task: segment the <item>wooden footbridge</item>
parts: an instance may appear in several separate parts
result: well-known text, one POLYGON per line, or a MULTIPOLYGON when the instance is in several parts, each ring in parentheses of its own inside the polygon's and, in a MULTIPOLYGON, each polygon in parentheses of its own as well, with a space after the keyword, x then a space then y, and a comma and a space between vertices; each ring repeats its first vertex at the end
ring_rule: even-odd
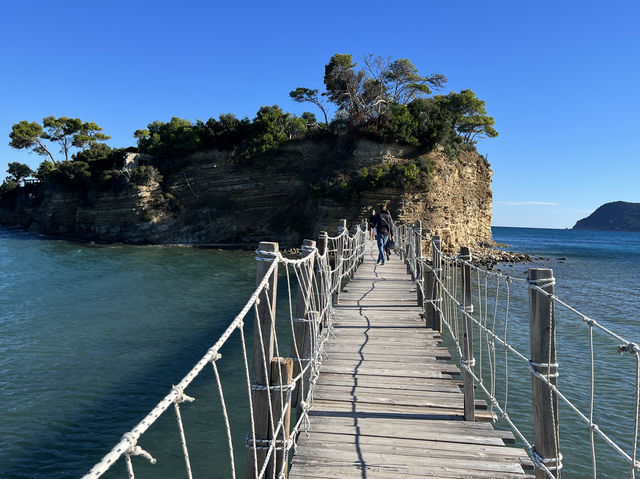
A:
MULTIPOLYGON (((333 335, 327 341, 325 348, 327 358, 323 361, 315 390, 308 434, 301 433, 289 475, 289 479, 334 478, 392 478, 407 477, 508 478, 523 477, 532 464, 524 450, 506 445, 514 443, 513 433, 495 430, 489 422, 464 422, 464 405, 458 366, 452 364, 449 350, 442 346, 441 333, 425 327, 422 308, 416 306, 416 286, 400 257, 394 254, 385 265, 376 265, 377 247, 373 241, 366 244, 364 261, 340 295, 338 304, 334 306, 333 335)), ((477 404, 476 419, 490 419, 485 403, 477 404)))
MULTIPOLYGON (((459 255, 448 257, 440 249, 440 237, 424 237, 420 224, 401 226, 396 233, 397 250, 384 265, 376 264, 377 248, 364 224, 348 231, 342 219, 336 237, 321 232, 318 241, 304 240, 299 258, 284 257, 275 243, 261 242, 256 251, 256 290, 219 339, 177 385, 85 475, 85 479, 99 478, 122 456, 130 479, 135 479, 133 456, 140 456, 156 464, 153 455, 170 454, 156 444, 145 444, 147 429, 169 408, 175 409, 187 478, 211 476, 211 469, 194 475, 189 454, 188 435, 180 410, 195 400, 185 393, 192 381, 212 365, 213 377, 205 378, 219 394, 194 404, 218 402, 218 419, 210 418, 211 448, 228 451, 228 465, 216 464, 214 470, 220 477, 260 479, 398 478, 425 477, 452 478, 520 478, 535 470, 536 479, 559 478, 563 465, 559 437, 558 399, 573 411, 590 435, 583 445, 582 467, 591 453, 591 470, 596 478, 595 437, 626 462, 624 469, 633 479, 640 466, 637 458, 640 400, 640 347, 560 300, 554 293, 555 280, 551 269, 530 268, 526 278, 515 278, 473 266, 468 248, 462 247, 459 255), (628 422, 635 425, 626 438, 606 424, 594 422, 595 378, 593 335, 600 332, 613 346, 614 356, 632 358, 630 383, 636 392, 628 422), (591 403, 573 401, 559 390, 556 351, 556 308, 564 307, 573 318, 563 317, 563 324, 588 329, 591 346, 583 364, 590 365, 591 403), (517 285, 521 296, 528 296, 530 348, 520 340, 515 347, 509 329, 510 301, 517 285), (531 408, 527 416, 510 408, 509 376, 517 366, 527 379, 518 385, 531 408), (510 428, 509 432, 492 427, 495 419, 510 428), (228 384, 235 395, 230 402, 224 398, 228 384), (238 438, 243 438, 247 453, 239 447, 238 438), (245 424, 238 417, 250 418, 248 433, 245 424), (475 399, 477 389, 488 402, 475 399), (531 389, 521 390, 531 379, 531 389), (216 365, 225 360, 226 369, 216 365), (430 259, 422 256, 430 249, 430 259)), ((176 477, 167 475, 148 465, 140 468, 144 477, 176 477)))

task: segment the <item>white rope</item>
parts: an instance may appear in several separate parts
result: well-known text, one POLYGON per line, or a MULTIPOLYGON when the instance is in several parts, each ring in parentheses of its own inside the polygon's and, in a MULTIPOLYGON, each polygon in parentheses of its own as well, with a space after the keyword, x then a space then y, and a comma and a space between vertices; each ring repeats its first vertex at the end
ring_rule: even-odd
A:
POLYGON ((216 380, 217 387, 220 398, 223 415, 227 437, 228 448, 229 450, 232 479, 236 479, 235 464, 232 436, 230 423, 220 377, 217 365, 217 360, 221 358, 221 354, 217 354, 211 361, 212 366, 216 380))
MULTIPOLYGON (((554 395, 570 408, 589 427, 593 470, 593 477, 596 478, 596 459, 594 434, 598 436, 631 465, 630 477, 635 478, 635 470, 640 470, 637 455, 638 432, 640 419, 640 348, 637 343, 629 341, 594 319, 587 316, 544 289, 555 284, 555 278, 547 278, 536 280, 515 278, 498 272, 492 272, 479 268, 463 258, 448 257, 432 244, 443 263, 442 267, 421 262, 424 269, 433 273, 434 288, 439 287, 442 297, 425 299, 440 315, 443 323, 454 341, 455 348, 461 359, 461 366, 474 377, 474 381, 489 399, 491 410, 496 409, 528 448, 533 462, 550 477, 558 477, 562 468, 562 457, 555 443, 555 458, 541 458, 510 418, 508 414, 509 378, 508 365, 510 353, 526 363, 532 375, 546 384, 549 390, 549 399, 553 405, 554 395), (551 382, 558 377, 558 364, 549 360, 545 362, 533 362, 509 343, 507 339, 509 318, 510 286, 512 282, 527 283, 530 289, 540 292, 550 299, 551 317, 555 317, 553 307, 558 304, 578 316, 589 329, 590 357, 590 380, 591 386, 588 417, 551 382), (629 353, 635 357, 634 397, 634 425, 630 451, 626 452, 593 421, 595 376, 593 342, 593 328, 618 342, 617 350, 621 354, 629 353), (488 354, 490 383, 487 389, 482 378, 478 378, 472 371, 475 362, 465 360, 460 343, 460 331, 458 313, 470 319, 484 336, 488 354), (472 267, 477 273, 479 312, 479 318, 474 318, 472 308, 465 308, 456 297, 459 288, 453 271, 454 265, 472 267), (495 358, 496 344, 500 344, 505 350, 504 369, 505 395, 503 405, 498 402, 495 393, 496 363, 495 358), (486 295, 488 277, 496 280, 495 295, 491 325, 488 320, 486 299, 483 312, 480 290, 480 277, 483 277, 486 295), (498 300, 502 282, 506 288, 502 339, 495 331, 497 326, 498 300)), ((406 228, 398 236, 407 252, 408 270, 414 271, 412 252, 412 234, 418 233, 406 228)), ((480 355, 480 373, 482 377, 482 354, 480 355)), ((426 236, 420 235, 420 239, 429 240, 426 236)), ((555 418, 553 420, 555 438, 555 418)), ((484 346, 480 345, 480 354, 484 346)), ((415 286, 420 287, 417 280, 415 286)))
MULTIPOLYGON (((176 413, 188 478, 192 477, 190 462, 179 403, 191 399, 183 393, 207 363, 211 362, 221 404, 221 410, 226 429, 232 477, 236 477, 231 429, 221 378, 216 363, 220 356, 219 351, 235 331, 239 330, 249 406, 253 412, 252 391, 266 391, 269 398, 270 433, 272 437, 264 462, 259 464, 256 446, 252 446, 253 466, 259 477, 263 477, 268 463, 283 443, 277 437, 282 435, 284 411, 290 407, 291 395, 298 385, 303 385, 302 379, 309 374, 308 391, 301 391, 300 406, 301 413, 291 432, 291 439, 284 442, 283 464, 275 468, 273 474, 281 478, 289 454, 301 429, 309 426, 308 413, 324 352, 324 343, 332 333, 332 308, 330 295, 340 287, 343 278, 351 276, 360 263, 365 252, 366 230, 359 225, 352 236, 345 227, 336 237, 326 237, 328 243, 340 242, 342 253, 336 260, 337 267, 332 271, 328 264, 329 253, 338 249, 330 246, 320 255, 317 248, 304 245, 301 249, 305 256, 299 259, 286 258, 279 252, 256 250, 256 260, 271 263, 263 279, 240 312, 217 341, 186 375, 156 407, 89 471, 85 478, 98 478, 120 457, 124 456, 129 478, 134 478, 131 456, 140 455, 155 463, 155 459, 135 444, 141 436, 172 403, 176 413), (251 383, 244 331, 244 319, 252 308, 257 312, 260 294, 264 294, 269 308, 271 302, 268 283, 278 264, 285 264, 287 272, 286 276, 290 323, 305 323, 310 336, 311 354, 306 358, 294 358, 300 366, 300 371, 289 384, 268 384, 259 385, 251 383), (294 280, 311 293, 305 299, 307 311, 316 311, 314 318, 302 317, 297 318, 293 313, 291 283, 294 280), (274 411, 271 404, 271 394, 279 394, 283 405, 282 411, 274 411), (307 280, 301 280, 301 268, 307 268, 307 280), (318 266, 317 276, 310 268, 314 261, 318 266), (295 274, 290 278, 289 267, 294 268, 295 274)), ((265 372, 268 367, 262 334, 257 334, 260 338, 259 350, 265 372)), ((280 356, 280 347, 277 331, 272 323, 276 356, 280 356)), ((255 422, 252 412, 250 418, 250 435, 255 438, 255 422)), ((301 356, 295 346, 296 356, 301 356)), ((258 320, 258 333, 261 333, 258 320)))
POLYGON ((188 479, 193 479, 187 444, 181 415, 180 411, 179 404, 183 402, 193 402, 194 398, 185 395, 181 388, 174 386, 173 388, 177 391, 177 395, 174 401, 174 407, 177 419, 179 431, 187 475, 188 479))

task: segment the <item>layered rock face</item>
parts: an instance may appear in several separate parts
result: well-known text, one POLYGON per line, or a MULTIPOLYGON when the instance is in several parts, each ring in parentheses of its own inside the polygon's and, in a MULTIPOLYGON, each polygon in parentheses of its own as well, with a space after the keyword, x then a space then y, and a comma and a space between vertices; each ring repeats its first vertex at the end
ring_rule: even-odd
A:
POLYGON ((473 246, 489 244, 492 240, 491 232, 492 210, 492 193, 490 185, 493 172, 486 161, 474 152, 463 152, 457 160, 450 160, 443 153, 434 154, 433 159, 434 168, 431 177, 430 188, 425 192, 405 195, 406 200, 400 218, 409 222, 420 218, 427 235, 441 235, 443 248, 449 251, 455 250, 461 245, 473 246))
POLYGON ((314 192, 311 186, 320 178, 330 176, 333 171, 354 172, 363 167, 408 160, 418 154, 410 148, 376 143, 365 140, 349 141, 337 139, 294 142, 286 144, 267 166, 253 167, 239 164, 226 152, 217 151, 199 152, 185 159, 183 168, 164 178, 162 185, 152 181, 144 186, 131 187, 119 193, 108 191, 94 193, 89 200, 76 192, 59 186, 30 197, 23 195, 9 207, 5 205, 0 211, 0 222, 27 227, 30 231, 104 242, 153 243, 159 244, 176 243, 206 244, 211 243, 256 243, 260 241, 278 241, 282 247, 299 246, 304 237, 316 237, 320 230, 335 232, 339 218, 346 218, 349 224, 359 223, 368 216, 369 209, 387 201, 396 220, 410 222, 420 219, 430 234, 440 234, 447 250, 464 243, 471 246, 491 240, 491 171, 485 160, 475 153, 463 152, 458 160, 449 160, 441 151, 430 154, 433 170, 426 190, 416 191, 397 188, 384 188, 360 193, 359 197, 346 201, 332 199, 314 192))

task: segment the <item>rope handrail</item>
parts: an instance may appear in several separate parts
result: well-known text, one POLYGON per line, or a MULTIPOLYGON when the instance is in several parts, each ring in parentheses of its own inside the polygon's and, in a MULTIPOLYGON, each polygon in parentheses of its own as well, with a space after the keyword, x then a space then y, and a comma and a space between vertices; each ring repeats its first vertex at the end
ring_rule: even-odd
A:
MULTIPOLYGON (((340 289, 342 280, 357 268, 364 253, 367 229, 359 224, 352 235, 343 227, 337 236, 319 237, 328 244, 337 244, 340 248, 326 247, 321 255, 316 246, 302 246, 303 258, 287 258, 281 253, 259 249, 255 251, 257 261, 271 263, 264 271, 264 275, 244 306, 215 343, 169 393, 95 465, 83 478, 88 479, 98 478, 108 470, 123 455, 129 479, 135 478, 131 456, 139 454, 155 464, 155 459, 138 445, 138 441, 154 422, 173 404, 175 410, 187 475, 191 479, 192 475, 189 454, 180 406, 183 401, 194 401, 183 392, 210 362, 221 402, 221 411, 225 425, 232 478, 236 477, 231 427, 223 390, 223 382, 218 370, 217 362, 222 356, 219 352, 235 331, 239 331, 251 418, 247 444, 251 452, 249 461, 257 478, 265 477, 271 467, 276 477, 283 477, 287 466, 287 457, 295 446, 298 433, 308 427, 308 414, 324 352, 324 343, 331 334, 333 310, 331 296, 340 289), (271 288, 270 283, 276 277, 279 264, 285 268, 289 323, 293 334, 290 359, 298 368, 287 382, 279 369, 274 383, 267 375, 265 384, 252 383, 245 331, 246 317, 253 308, 258 342, 254 347, 254 374, 256 356, 262 364, 262 371, 269 371, 269 349, 264 341, 259 319, 261 303, 266 301, 266 311, 272 311, 275 306, 275 287, 271 288), (254 418, 254 395, 266 395, 269 416, 268 439, 257 436, 258 418, 254 418), (294 394, 299 398, 301 414, 291 429, 285 423, 285 413, 292 407, 294 394), (335 267, 330 266, 330 255, 333 251, 335 267), (298 294, 293 294, 292 283, 297 284, 298 294), (310 346, 308 353, 301 349, 306 343, 310 346), (294 298, 297 302, 294 314, 294 298), (301 330, 304 336, 298 337, 301 330)), ((281 347, 274 316, 270 326, 274 339, 274 357, 282 358, 281 347)))
POLYGON ((178 390, 184 391, 209 362, 217 360, 218 352, 231 335, 235 329, 241 325, 245 316, 255 303, 259 295, 265 288, 269 278, 278 263, 274 262, 264 279, 258 286, 245 305, 216 342, 196 364, 168 394, 120 441, 84 477, 88 479, 100 477, 131 445, 136 443, 142 434, 154 423, 156 418, 165 412, 174 402, 178 396, 178 390))
MULTIPOLYGON (((549 477, 559 477, 559 472, 562 468, 562 458, 556 443, 554 458, 542 458, 508 414, 509 366, 508 355, 512 354, 528 368, 530 374, 547 387, 549 401, 553 406, 554 397, 559 399, 589 428, 594 478, 596 477, 595 434, 619 456, 629 464, 631 477, 635 477, 635 471, 640 469, 640 463, 637 459, 637 446, 640 417, 640 349, 637 342, 630 341, 607 325, 586 315, 545 288, 555 283, 554 279, 534 280, 527 278, 517 278, 498 272, 489 271, 472 264, 469 257, 445 255, 433 241, 434 255, 442 266, 429 264, 416 250, 418 242, 431 239, 421 233, 420 228, 403 226, 399 236, 409 270, 415 277, 416 288, 422 295, 425 305, 439 313, 442 322, 452 339, 457 353, 461 357, 461 368, 472 377, 473 381, 488 398, 492 409, 496 409, 526 446, 533 463, 549 477), (575 315, 589 329, 591 389, 589 409, 587 414, 560 390, 556 383, 558 365, 550 361, 534 362, 507 340, 511 283, 521 284, 548 299, 553 319, 556 305, 575 315), (628 353, 635 358, 634 393, 633 427, 629 450, 625 450, 620 441, 604 431, 594 419, 594 379, 595 375, 593 337, 593 329, 616 342, 616 351, 621 354, 628 353), (487 357, 483 358, 484 342, 477 349, 480 360, 480 375, 474 372, 476 362, 473 356, 466 358, 461 343, 462 335, 466 333, 461 326, 468 320, 486 343, 487 357), (457 278, 464 275, 465 268, 473 275, 465 281, 470 281, 476 275, 478 315, 474 314, 473 307, 464 305, 459 298, 462 285, 457 278), (497 397, 496 382, 496 344, 504 349, 504 400, 501 404, 497 397), (499 293, 501 284, 505 285, 503 308, 505 313, 503 332, 496 331, 499 293), (493 319, 489 313, 487 296, 489 281, 495 282, 495 295, 493 319), (427 297, 426 293, 430 292, 420 275, 423 270, 432 281, 430 287, 442 297, 427 297), (483 379, 483 359, 489 362, 489 385, 483 379)), ((564 321, 563 326, 575 323, 564 321)), ((547 349, 551 355, 551 346, 547 349)))

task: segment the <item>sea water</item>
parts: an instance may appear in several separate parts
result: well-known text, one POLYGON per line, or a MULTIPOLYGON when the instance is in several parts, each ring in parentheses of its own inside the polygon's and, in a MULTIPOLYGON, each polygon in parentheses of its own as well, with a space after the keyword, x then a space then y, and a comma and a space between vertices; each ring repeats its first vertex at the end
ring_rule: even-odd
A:
MULTIPOLYGON (((81 477, 171 389, 216 340, 247 300, 255 285, 255 265, 252 254, 244 252, 152 247, 98 246, 42 238, 17 230, 0 230, 0 478, 58 478, 81 477)), ((528 267, 552 267, 558 295, 584 313, 599 320, 631 341, 640 341, 640 233, 630 233, 508 228, 494 228, 494 240, 511 245, 512 250, 542 257, 531 264, 499 265, 503 273, 522 278, 528 267)), ((197 400, 182 407, 195 477, 230 477, 226 432, 219 412, 220 403, 211 372, 204 372, 187 392, 197 400)), ((596 337, 596 420, 629 450, 633 429, 635 371, 630 357, 618 356, 616 343, 596 337)), ((558 325, 559 386, 588 412, 590 383, 588 332, 581 321, 563 316, 558 325)), ((139 444, 159 459, 153 467, 143 458, 133 457, 137 478, 184 477, 184 465, 174 413, 170 409, 142 438, 139 444)), ((244 434, 249 430, 244 373, 237 334, 223 352, 220 368, 233 429, 237 467, 242 467, 246 459, 244 434)), ((563 478, 590 477, 591 459, 588 429, 561 404, 560 434, 565 466, 563 478)), ((509 414, 522 422, 523 432, 530 438, 530 376, 525 367, 509 359, 509 414)), ((529 339, 525 289, 520 292, 514 282, 509 331, 514 343, 525 349, 529 339)), ((629 477, 628 466, 597 439, 598 477, 629 477)), ((104 477, 127 477, 122 460, 104 477)), ((505 381, 498 379, 499 400, 503 400, 505 381)))

